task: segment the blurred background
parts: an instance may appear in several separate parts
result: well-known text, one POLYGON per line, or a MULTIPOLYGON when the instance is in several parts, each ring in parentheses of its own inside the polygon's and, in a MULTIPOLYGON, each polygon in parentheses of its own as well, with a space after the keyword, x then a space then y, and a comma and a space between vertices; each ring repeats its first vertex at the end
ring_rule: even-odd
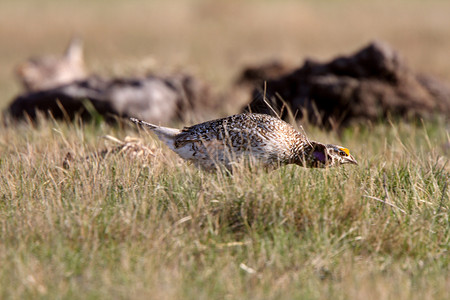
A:
POLYGON ((116 0, 64 1, 0 0, 0 87, 1 93, 0 108, 4 109, 21 88, 14 75, 14 68, 29 57, 52 53, 61 54, 72 37, 77 36, 83 40, 87 67, 90 72, 106 76, 127 76, 153 71, 187 70, 209 83, 216 94, 229 88, 236 77, 245 65, 256 64, 276 58, 298 67, 308 57, 327 61, 339 54, 350 54, 374 39, 386 41, 399 51, 413 71, 431 73, 446 82, 450 82, 450 1, 389 0, 369 1, 347 0, 336 1, 328 0, 303 1, 279 0, 246 1, 238 0, 216 1, 200 0, 150 1, 132 0, 122 1, 116 0))

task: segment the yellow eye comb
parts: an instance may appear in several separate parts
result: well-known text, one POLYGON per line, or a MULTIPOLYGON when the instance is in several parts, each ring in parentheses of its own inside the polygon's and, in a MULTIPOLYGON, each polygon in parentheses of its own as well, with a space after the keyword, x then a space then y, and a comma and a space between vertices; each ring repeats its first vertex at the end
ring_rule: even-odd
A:
POLYGON ((342 151, 343 151, 348 155, 350 155, 349 152, 350 151, 346 148, 338 148, 342 151))

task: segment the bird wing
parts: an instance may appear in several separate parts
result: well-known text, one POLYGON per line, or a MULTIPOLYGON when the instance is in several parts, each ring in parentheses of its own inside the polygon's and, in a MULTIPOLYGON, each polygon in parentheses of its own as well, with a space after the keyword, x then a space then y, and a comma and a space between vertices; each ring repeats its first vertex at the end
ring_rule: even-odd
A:
POLYGON ((202 140, 194 139, 176 139, 175 142, 175 148, 179 148, 191 143, 201 142, 200 141, 202 140))

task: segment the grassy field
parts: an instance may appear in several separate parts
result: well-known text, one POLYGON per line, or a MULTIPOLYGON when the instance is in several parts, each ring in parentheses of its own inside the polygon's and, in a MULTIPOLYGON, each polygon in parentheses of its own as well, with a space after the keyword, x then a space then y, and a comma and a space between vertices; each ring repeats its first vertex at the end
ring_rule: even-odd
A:
MULTIPOLYGON (((289 166, 270 172, 240 167, 232 176, 205 173, 182 161, 150 135, 131 126, 120 127, 99 123, 66 123, 43 119, 36 128, 24 123, 0 127, 0 299, 373 299, 447 299, 450 292, 449 120, 438 119, 414 124, 397 121, 351 127, 340 133, 326 132, 304 124, 311 138, 348 147, 361 165, 323 170, 313 170, 289 166), (104 139, 105 134, 117 137, 140 136, 154 151, 154 156, 132 157, 122 154, 110 154, 103 158, 88 155, 116 145, 104 139), (67 170, 62 165, 68 151, 76 157, 67 170)), ((210 82, 216 92, 226 90, 243 64, 276 57, 298 64, 308 55, 326 60, 337 53, 351 52, 373 38, 385 39, 400 50, 413 69, 430 73, 450 82, 450 26, 448 1, 306 1, 222 1, 87 1, 82 5, 75 1, 58 2, 0 1, 0 91, 0 107, 4 108, 19 89, 12 75, 14 65, 30 55, 60 51, 73 32, 84 36, 90 69, 108 75, 129 74, 149 69, 158 70, 186 68, 210 82)))
POLYGON ((123 155, 108 155, 105 159, 93 158, 86 160, 80 159, 109 145, 100 136, 109 134, 122 138, 126 135, 138 135, 134 131, 90 124, 79 126, 43 121, 38 129, 24 125, 2 129, 1 137, 2 155, 0 162, 0 240, 0 298, 58 298, 83 299, 89 298, 170 299, 281 299, 305 298, 360 299, 446 299, 450 290, 449 262, 450 228, 449 223, 448 160, 441 142, 450 140, 440 123, 415 126, 402 124, 373 126, 345 132, 342 138, 311 129, 311 135, 321 140, 338 141, 350 148, 360 162, 360 166, 325 170, 313 170, 290 166, 271 172, 243 169, 231 176, 201 172, 183 162, 149 136, 142 133, 147 143, 155 148, 155 156, 134 158, 123 155), (69 150, 78 157, 69 169, 62 168, 63 158, 69 150))

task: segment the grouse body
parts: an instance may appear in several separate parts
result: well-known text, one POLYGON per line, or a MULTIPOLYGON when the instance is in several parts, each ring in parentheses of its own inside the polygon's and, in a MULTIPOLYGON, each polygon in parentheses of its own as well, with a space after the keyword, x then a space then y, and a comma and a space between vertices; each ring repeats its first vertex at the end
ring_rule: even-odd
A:
POLYGON ((234 163, 238 162, 245 158, 269 168, 274 168, 291 163, 306 167, 325 167, 348 163, 358 164, 345 147, 311 141, 302 133, 289 124, 278 118, 263 114, 243 113, 186 127, 181 130, 158 126, 132 118, 133 122, 148 127, 171 149, 184 159, 192 162, 197 166, 207 170, 215 170, 219 165, 231 170, 234 163))

